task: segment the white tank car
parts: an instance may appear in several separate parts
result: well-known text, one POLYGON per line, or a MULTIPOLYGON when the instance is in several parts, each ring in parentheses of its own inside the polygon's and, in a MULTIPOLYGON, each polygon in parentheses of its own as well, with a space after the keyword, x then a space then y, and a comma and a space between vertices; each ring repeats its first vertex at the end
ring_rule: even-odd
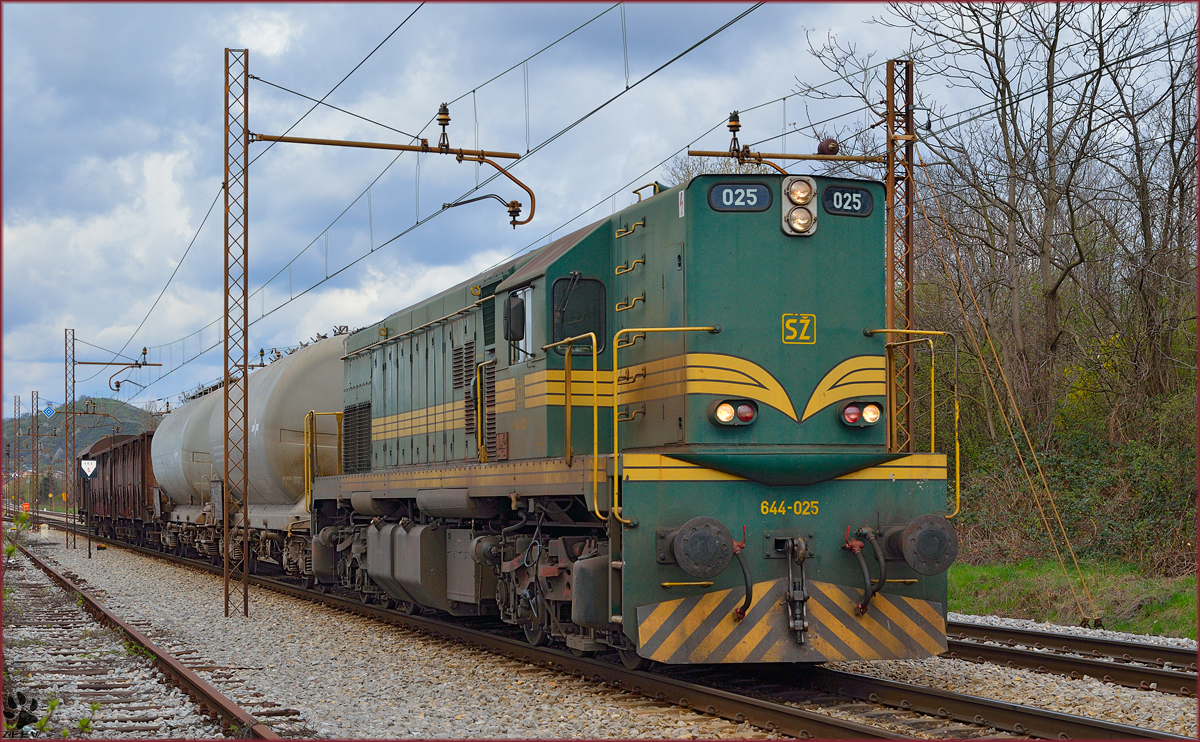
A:
MULTIPOLYGON (((305 516, 303 477, 304 416, 311 410, 326 412, 341 411, 343 403, 343 371, 344 337, 336 336, 301 349, 249 374, 248 432, 249 497, 252 527, 285 528, 290 521, 305 516)), ((157 430, 152 445, 152 463, 159 486, 174 505, 169 519, 179 522, 209 522, 215 514, 210 502, 210 480, 222 478, 224 462, 223 410, 224 390, 219 390, 191 402, 168 415, 157 430)), ((338 454, 336 417, 322 414, 316 420, 319 474, 337 473, 338 454)))

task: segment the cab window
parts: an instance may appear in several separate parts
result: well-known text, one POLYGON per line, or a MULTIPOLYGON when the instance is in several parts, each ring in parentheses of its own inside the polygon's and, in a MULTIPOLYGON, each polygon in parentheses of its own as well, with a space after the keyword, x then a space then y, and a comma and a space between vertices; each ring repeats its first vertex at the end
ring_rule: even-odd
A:
MULTIPOLYGON (((600 280, 585 278, 575 272, 570 276, 558 279, 552 285, 552 343, 591 332, 595 332, 599 345, 597 352, 604 351, 606 335, 606 295, 604 283, 600 280)), ((585 342, 573 345, 573 354, 590 356, 591 350, 585 342)), ((559 354, 565 353, 563 346, 555 349, 559 354)))

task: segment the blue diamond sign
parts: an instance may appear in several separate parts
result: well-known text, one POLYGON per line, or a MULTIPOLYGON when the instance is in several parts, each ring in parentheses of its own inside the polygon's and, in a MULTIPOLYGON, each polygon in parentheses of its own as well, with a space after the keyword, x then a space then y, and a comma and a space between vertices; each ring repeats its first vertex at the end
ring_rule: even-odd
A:
POLYGON ((55 414, 54 410, 52 406, 48 404, 46 408, 43 410, 43 414, 48 418, 52 418, 55 414))

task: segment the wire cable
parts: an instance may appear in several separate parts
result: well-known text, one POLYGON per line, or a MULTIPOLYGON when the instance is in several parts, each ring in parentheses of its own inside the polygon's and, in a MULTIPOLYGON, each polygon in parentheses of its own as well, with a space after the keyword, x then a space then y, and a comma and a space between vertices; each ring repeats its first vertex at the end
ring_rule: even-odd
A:
MULTIPOLYGON (((223 188, 219 188, 215 197, 184 253, 179 260, 164 286, 148 311, 134 331, 118 351, 113 353, 113 360, 121 355, 144 325, 174 279, 190 251, 194 245, 216 204, 223 192, 223 188)), ((93 379, 102 373, 102 369, 76 383, 84 383, 93 379)), ((93 347, 97 347, 88 342, 76 337, 77 341, 93 347)))
MULTIPOLYGON (((611 6, 605 10, 569 31, 527 57, 450 101, 450 105, 462 100, 469 95, 473 96, 476 92, 552 48, 567 38, 578 32, 618 7, 619 3, 611 6)), ((362 192, 311 242, 274 274, 261 286, 251 294, 251 299, 254 295, 265 291, 267 285, 289 268, 293 264, 335 224, 372 188, 395 163, 402 153, 391 160, 388 164, 362 192)), ((175 340, 149 347, 159 349, 170 346, 187 339, 218 324, 222 319, 218 318, 195 331, 175 340)), ((431 116, 418 134, 422 133, 435 120, 436 116, 431 116)), ((481 186, 477 181, 476 190, 481 186)), ((383 245, 374 247, 377 249, 383 245)), ((358 115, 345 111, 353 115, 358 115)), ((420 136, 412 138, 416 139, 420 136)))
POLYGON ((324 106, 367 122, 414 139, 420 138, 417 136, 403 131, 353 112, 312 97, 257 76, 249 75, 250 79, 252 79, 283 91, 314 102, 319 106, 324 106))
MULTIPOLYGON (((516 162, 518 163, 526 159, 582 123, 636 87, 730 27, 764 4, 760 1, 676 55, 634 83, 628 88, 619 92, 550 137, 535 147, 516 162)), ((272 314, 353 266, 375 252, 371 251, 354 260, 331 274, 326 278, 311 285, 298 293, 290 296, 289 300, 278 305, 269 311, 262 312, 259 317, 248 324, 252 325, 272 314)), ((391 238, 377 246, 375 250, 382 248, 397 240, 446 211, 444 207, 433 212, 423 219, 418 219, 415 223, 391 238)), ((267 285, 291 266, 311 245, 316 243, 315 239, 258 289, 254 293, 265 290, 267 285)), ((500 175, 496 173, 482 181, 479 185, 459 197, 455 202, 485 186, 500 175)), ((178 368, 196 359, 216 346, 215 344, 192 358, 182 362, 178 368)), ((220 322, 219 317, 203 327, 199 332, 220 322)), ((348 211, 361 197, 361 193, 342 213, 348 211)), ((397 155, 389 166, 397 160, 401 155, 397 155)), ((159 379, 167 377, 171 372, 162 375, 159 379)), ((383 176, 382 171, 373 183, 383 176)), ((549 49, 552 44, 543 49, 549 49)), ((461 98, 471 93, 465 93, 461 98)), ((188 337, 197 333, 191 333, 188 337)))
MULTIPOLYGON (((418 12, 425 3, 423 0, 414 10, 352 69, 332 88, 280 136, 286 136, 334 92, 367 61, 418 12)), ((277 142, 272 141, 268 146, 248 163, 247 167, 255 162, 272 149, 277 142)))

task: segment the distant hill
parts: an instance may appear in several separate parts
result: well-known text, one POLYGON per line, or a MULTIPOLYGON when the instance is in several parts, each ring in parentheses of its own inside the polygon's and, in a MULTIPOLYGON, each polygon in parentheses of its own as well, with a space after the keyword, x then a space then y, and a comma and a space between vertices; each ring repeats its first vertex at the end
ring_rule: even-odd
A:
MULTIPOLYGON (((154 429, 162 418, 142 409, 114 399, 86 397, 77 401, 76 406, 77 413, 91 411, 96 414, 76 414, 76 453, 99 440, 113 434, 113 425, 120 426, 119 434, 135 434, 154 429)), ((43 469, 48 461, 60 465, 64 455, 64 442, 63 437, 65 416, 62 412, 64 405, 55 407, 56 414, 48 419, 41 410, 37 411, 40 437, 39 448, 39 458, 43 469), (56 427, 59 434, 55 437, 49 435, 56 427)), ((29 447, 31 423, 31 414, 24 414, 19 421, 20 443, 21 451, 19 468, 27 467, 32 461, 32 455, 29 447)), ((14 430, 14 420, 6 417, 3 421, 3 432, 6 448, 12 445, 14 430)))

